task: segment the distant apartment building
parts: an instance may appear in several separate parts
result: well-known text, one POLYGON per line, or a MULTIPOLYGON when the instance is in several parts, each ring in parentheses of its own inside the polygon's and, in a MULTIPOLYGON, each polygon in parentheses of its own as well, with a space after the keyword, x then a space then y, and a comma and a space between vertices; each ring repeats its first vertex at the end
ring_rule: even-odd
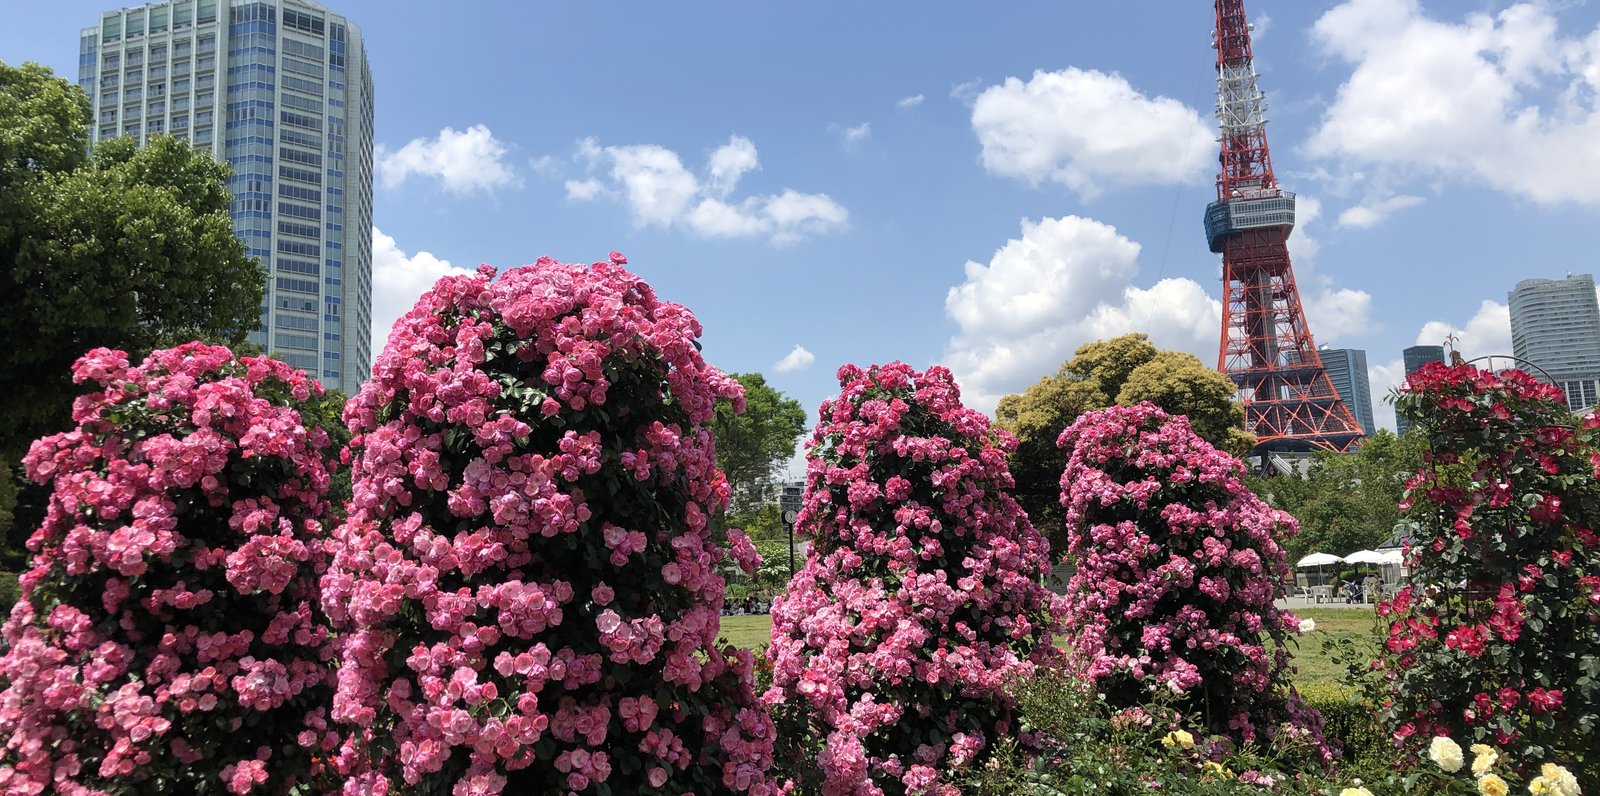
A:
POLYGON ((1375 429, 1368 367, 1365 351, 1357 349, 1337 349, 1321 348, 1318 353, 1336 392, 1352 413, 1366 436, 1370 437, 1375 433, 1375 429))
MULTIPOLYGON (((1441 363, 1445 361, 1444 348, 1440 345, 1416 345, 1403 350, 1404 373, 1408 376, 1420 369, 1426 364, 1436 362, 1441 363)), ((1408 421, 1397 413, 1396 420, 1397 434, 1404 435, 1409 431, 1410 425, 1408 421)))
POLYGON ((1532 372, 1536 377, 1559 386, 1565 393, 1569 407, 1578 411, 1594 406, 1600 391, 1600 303, 1597 299, 1593 275, 1568 275, 1565 280, 1524 279, 1508 294, 1513 348, 1516 357, 1537 366, 1532 372))
POLYGON ((208 150, 231 167, 233 229, 269 273, 261 323, 249 340, 330 386, 353 394, 371 370, 373 84, 360 28, 312 0, 173 0, 102 13, 98 25, 81 30, 79 84, 92 97, 94 141, 129 135, 141 141, 165 132, 208 150))

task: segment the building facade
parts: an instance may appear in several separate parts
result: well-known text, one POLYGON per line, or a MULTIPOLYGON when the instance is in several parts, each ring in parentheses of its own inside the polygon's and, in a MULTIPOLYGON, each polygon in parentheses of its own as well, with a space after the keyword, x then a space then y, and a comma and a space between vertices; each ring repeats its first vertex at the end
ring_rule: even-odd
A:
POLYGON ((1532 371, 1540 380, 1556 384, 1564 391, 1570 409, 1580 410, 1595 406, 1600 392, 1600 308, 1593 275, 1568 275, 1565 280, 1524 279, 1508 294, 1514 356, 1536 366, 1532 371))
POLYGON ((171 0, 102 14, 98 26, 82 29, 80 41, 79 84, 90 96, 94 112, 93 141, 128 135, 144 143, 151 135, 170 134, 207 150, 231 167, 233 230, 269 272, 261 323, 249 340, 330 386, 352 395, 371 371, 373 85, 360 28, 312 0, 171 0))
POLYGON ((1375 432, 1369 374, 1365 351, 1356 349, 1335 349, 1321 348, 1318 352, 1333 387, 1350 410, 1367 437, 1371 437, 1375 432))
MULTIPOLYGON (((1408 376, 1430 363, 1443 363, 1445 358, 1443 345, 1419 345, 1406 348, 1403 352, 1404 372, 1408 376)), ((1409 431, 1410 423, 1397 413, 1396 418, 1397 434, 1404 435, 1409 431)))

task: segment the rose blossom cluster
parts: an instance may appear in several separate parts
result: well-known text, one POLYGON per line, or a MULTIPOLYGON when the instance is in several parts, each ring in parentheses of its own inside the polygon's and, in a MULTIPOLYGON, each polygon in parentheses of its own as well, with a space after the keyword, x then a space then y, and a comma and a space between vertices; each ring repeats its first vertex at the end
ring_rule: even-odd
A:
POLYGON ((29 541, 33 565, 21 578, 22 597, 3 628, 7 650, 0 660, 0 791, 10 794, 195 793, 301 793, 321 771, 316 759, 338 745, 323 708, 331 696, 327 631, 317 603, 317 578, 326 562, 322 518, 327 506, 329 435, 296 411, 322 389, 288 364, 263 358, 235 358, 227 348, 194 343, 153 353, 135 368, 122 352, 96 348, 74 364, 73 378, 94 390, 76 399, 72 414, 76 429, 38 440, 23 461, 29 478, 51 489, 45 520, 29 541))
POLYGON ((750 654, 716 649, 725 579, 717 571, 726 554, 712 540, 710 518, 728 504, 728 484, 716 465, 709 421, 719 397, 744 408, 739 384, 707 365, 698 353, 699 324, 684 307, 663 301, 613 253, 610 261, 582 267, 542 259, 532 267, 443 278, 396 324, 369 380, 344 413, 352 431, 354 497, 323 586, 325 606, 340 632, 341 661, 332 715, 348 730, 337 759, 346 794, 410 793, 771 793, 773 724, 754 697, 750 654))
POLYGON ((1383 715, 1390 729, 1415 753, 1433 736, 1452 735, 1492 741, 1520 759, 1539 757, 1570 764, 1588 778, 1600 778, 1600 665, 1600 533, 1600 416, 1572 417, 1561 390, 1514 369, 1494 373, 1467 365, 1432 364, 1410 375, 1395 404, 1430 441, 1424 465, 1409 481, 1401 509, 1413 528, 1409 584, 1378 610, 1389 626, 1382 661, 1390 694, 1383 715))
POLYGON ((1057 444, 1069 454, 1061 482, 1069 542, 1068 557, 1077 565, 1067 589, 1067 622, 1073 667, 1116 708, 1149 703, 1159 691, 1190 719, 1239 742, 1275 743, 1309 750, 1318 760, 1331 757, 1321 737, 1321 719, 1288 685, 1289 655, 1284 642, 1301 632, 1298 619, 1274 605, 1290 572, 1279 540, 1298 531, 1292 517, 1265 504, 1242 483, 1243 465, 1196 435, 1185 418, 1143 403, 1086 413, 1060 435, 1057 444))
POLYGON ((1040 585, 1049 568, 1048 545, 1007 492, 1013 485, 1005 457, 1016 441, 977 412, 963 407, 950 372, 937 366, 921 373, 902 363, 863 369, 847 365, 838 372, 842 393, 824 402, 809 451, 804 503, 795 527, 812 538, 806 562, 774 605, 771 644, 772 686, 765 697, 790 744, 785 756, 804 786, 830 794, 958 794, 950 780, 986 759, 992 741, 1020 733, 1006 686, 1052 658, 1059 626, 1051 595, 1040 585), (820 782, 806 782, 809 771, 820 771, 820 782))

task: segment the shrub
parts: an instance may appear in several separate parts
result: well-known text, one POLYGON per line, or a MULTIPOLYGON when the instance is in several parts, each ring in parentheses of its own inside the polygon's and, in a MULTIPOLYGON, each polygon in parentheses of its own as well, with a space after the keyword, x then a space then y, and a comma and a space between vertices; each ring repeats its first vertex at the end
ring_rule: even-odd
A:
POLYGON ((1387 733, 1377 719, 1378 706, 1369 701, 1356 689, 1342 686, 1312 685, 1297 689, 1304 703, 1319 714, 1323 721, 1323 734, 1330 747, 1336 750, 1345 761, 1388 762, 1393 756, 1393 745, 1387 733))
POLYGON ((52 489, 45 521, 28 542, 34 565, 21 578, 22 597, 3 629, 8 650, 0 662, 0 735, 4 740, 0 785, 6 793, 129 793, 304 792, 319 769, 314 757, 336 744, 322 707, 329 699, 327 632, 317 605, 316 572, 326 563, 321 518, 329 476, 324 459, 329 436, 320 428, 307 428, 296 408, 321 388, 287 364, 263 358, 235 359, 227 348, 192 343, 155 353, 132 369, 123 353, 97 348, 74 365, 73 380, 95 385, 73 405, 74 430, 38 440, 24 460, 29 478, 52 489))
MULTIPOLYGON (((324 587, 327 609, 343 632, 335 717, 351 727, 338 759, 349 793, 767 793, 773 726, 752 695, 751 653, 715 649, 724 585, 708 518, 727 506, 728 486, 715 466, 709 421, 718 396, 742 403, 737 383, 705 364, 698 352, 699 325, 685 308, 662 300, 613 253, 612 262, 570 266, 545 259, 494 278, 494 269, 442 279, 396 325, 370 379, 345 412, 354 433, 354 495, 324 587)), ((744 565, 755 564, 748 540, 735 533, 735 550, 744 565)))
POLYGON ((1290 689, 1288 641, 1300 632, 1295 616, 1274 606, 1289 572, 1279 540, 1296 532, 1293 518, 1266 505, 1242 484, 1243 465, 1197 436, 1183 417, 1171 417, 1151 404, 1115 407, 1084 415, 1060 435, 1059 444, 1070 456, 1061 480, 1071 558, 1077 566, 1067 590, 1067 622, 1074 669, 1116 708, 1148 704, 1159 691, 1197 725, 1240 742, 1289 746, 1293 740, 1325 761, 1330 756, 1320 736, 1320 718, 1290 689))
POLYGON ((1547 759, 1576 766, 1592 783, 1600 780, 1600 550, 1600 482, 1598 478, 1600 419, 1592 414, 1578 422, 1566 409, 1561 391, 1516 370, 1492 373, 1471 367, 1433 364, 1411 375, 1396 401, 1398 410, 1427 435, 1430 447, 1424 466, 1409 483, 1402 508, 1415 529, 1407 559, 1411 569, 1409 585, 1378 611, 1389 620, 1383 660, 1391 705, 1383 714, 1388 728, 1418 751, 1439 734, 1498 744, 1517 760, 1547 759))
POLYGON ((773 687, 764 695, 790 743, 784 754, 802 785, 831 793, 956 793, 952 780, 985 760, 995 739, 1016 734, 1015 706, 1005 686, 1054 656, 1050 640, 1059 630, 1051 596, 1040 584, 1049 567, 1048 547, 1007 491, 1013 484, 1004 459, 1015 440, 990 427, 986 417, 962 406, 951 373, 938 366, 920 374, 900 362, 863 371, 853 365, 840 368, 841 395, 825 402, 809 449, 806 488, 796 530, 812 538, 805 564, 773 607, 772 645, 773 687))

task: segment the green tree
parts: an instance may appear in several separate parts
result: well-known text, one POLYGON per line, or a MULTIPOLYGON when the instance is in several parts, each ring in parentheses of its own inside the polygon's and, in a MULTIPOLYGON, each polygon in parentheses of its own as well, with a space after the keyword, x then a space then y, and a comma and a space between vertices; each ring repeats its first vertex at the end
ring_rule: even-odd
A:
MULTIPOLYGON (((100 346, 125 350, 135 362, 153 349, 193 339, 236 345, 259 324, 266 274, 233 234, 229 212, 228 169, 209 154, 167 136, 155 136, 141 149, 130 138, 106 141, 89 151, 90 103, 82 91, 36 63, 13 67, 0 61, 0 385, 0 465, 14 469, 33 439, 66 428, 75 391, 68 375, 71 364, 87 350, 100 346)), ((14 548, 23 512, 5 533, 14 548)))
POLYGON ((1424 434, 1410 434, 1403 438, 1381 429, 1354 452, 1340 454, 1325 452, 1317 454, 1305 478, 1253 477, 1249 484, 1274 506, 1286 510, 1300 521, 1300 534, 1285 543, 1292 560, 1313 552, 1327 552, 1339 555, 1377 547, 1393 536, 1402 516, 1398 506, 1404 494, 1404 482, 1422 466, 1427 443, 1424 434))
POLYGON ((805 430, 806 414, 800 403, 768 385, 761 373, 730 374, 744 386, 747 410, 737 414, 729 402, 721 401, 717 404, 713 424, 717 463, 727 476, 732 493, 731 514, 735 517, 751 516, 769 497, 767 488, 776 472, 794 455, 796 443, 805 430))
POLYGON ((1148 401, 1173 414, 1184 413, 1197 434, 1219 448, 1236 456, 1243 456, 1254 444, 1254 437, 1244 430, 1244 414, 1242 406, 1235 400, 1237 389, 1230 379, 1202 362, 1192 354, 1174 351, 1159 351, 1150 359, 1132 370, 1116 394, 1116 405, 1129 406, 1148 401))
POLYGON ((1009 464, 1016 482, 1015 495, 1034 523, 1050 537, 1053 545, 1062 546, 1064 514, 1059 504, 1059 480, 1068 455, 1055 446, 1060 433, 1083 413, 1114 405, 1131 406, 1147 400, 1171 414, 1187 416, 1196 433, 1220 449, 1239 456, 1247 452, 1255 441, 1243 428, 1244 416, 1233 382, 1192 355, 1155 348, 1146 335, 1136 333, 1081 346, 1053 377, 1048 375, 1022 393, 1003 397, 996 408, 996 424, 1016 435, 1020 443, 1009 464))

